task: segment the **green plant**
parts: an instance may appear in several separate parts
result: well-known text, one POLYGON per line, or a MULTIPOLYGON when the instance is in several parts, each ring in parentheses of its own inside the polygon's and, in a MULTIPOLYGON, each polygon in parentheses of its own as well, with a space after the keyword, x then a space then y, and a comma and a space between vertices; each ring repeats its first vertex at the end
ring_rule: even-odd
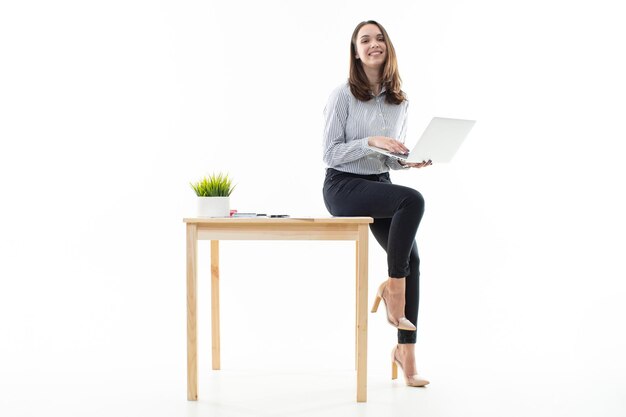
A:
POLYGON ((201 178, 198 182, 190 184, 198 197, 219 197, 228 196, 231 194, 235 187, 232 183, 232 181, 227 174, 218 173, 220 174, 214 174, 201 178))

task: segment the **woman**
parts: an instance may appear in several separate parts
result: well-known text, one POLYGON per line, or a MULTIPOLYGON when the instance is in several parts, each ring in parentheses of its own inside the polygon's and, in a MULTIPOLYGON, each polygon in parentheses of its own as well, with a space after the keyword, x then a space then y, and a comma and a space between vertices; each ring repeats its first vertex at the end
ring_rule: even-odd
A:
POLYGON ((375 218, 370 227, 375 238, 387 253, 388 263, 388 279, 380 285, 372 311, 376 312, 380 300, 384 300, 388 322, 398 329, 398 343, 392 352, 392 374, 395 379, 397 365, 402 368, 408 386, 426 386, 429 382, 417 374, 414 353, 419 294, 419 261, 415 237, 424 209, 424 200, 420 193, 410 188, 392 184, 389 177, 389 169, 421 168, 430 165, 431 161, 419 163, 401 163, 396 159, 368 150, 367 144, 396 153, 407 153, 408 149, 404 146, 408 102, 402 89, 394 48, 384 28, 375 21, 365 21, 356 26, 352 36, 350 48, 350 72, 348 82, 333 91, 325 108, 324 149, 324 162, 328 165, 323 191, 325 205, 333 216, 369 216, 375 218))

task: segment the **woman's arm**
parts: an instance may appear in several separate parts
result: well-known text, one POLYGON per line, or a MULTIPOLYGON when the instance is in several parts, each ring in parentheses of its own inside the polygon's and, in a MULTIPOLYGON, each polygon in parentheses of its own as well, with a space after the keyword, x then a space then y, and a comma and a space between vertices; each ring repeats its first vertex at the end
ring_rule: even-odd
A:
POLYGON ((324 129, 324 147, 323 160, 328 166, 332 167, 362 158, 372 151, 367 149, 368 142, 368 138, 357 139, 346 143, 345 132, 350 98, 343 87, 339 87, 332 92, 324 111, 325 122, 324 129))

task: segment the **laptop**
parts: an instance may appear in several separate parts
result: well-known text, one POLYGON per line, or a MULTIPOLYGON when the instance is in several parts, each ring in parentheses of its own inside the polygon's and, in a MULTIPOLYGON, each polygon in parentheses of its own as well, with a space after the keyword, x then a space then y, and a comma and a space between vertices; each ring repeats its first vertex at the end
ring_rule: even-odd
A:
POLYGON ((407 154, 403 154, 393 153, 386 150, 368 145, 368 148, 376 152, 407 162, 420 162, 430 160, 435 163, 445 163, 450 162, 452 158, 456 153, 464 139, 466 138, 475 123, 475 120, 470 120, 446 118, 434 117, 423 132, 421 137, 412 150, 407 154))

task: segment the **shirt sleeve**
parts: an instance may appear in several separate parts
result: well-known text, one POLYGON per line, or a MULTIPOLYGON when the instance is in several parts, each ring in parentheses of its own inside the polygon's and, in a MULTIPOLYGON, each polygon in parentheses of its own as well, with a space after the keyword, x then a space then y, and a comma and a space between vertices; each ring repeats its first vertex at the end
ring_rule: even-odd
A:
POLYGON ((390 169, 399 170, 408 169, 411 167, 404 165, 402 165, 399 161, 399 160, 395 158, 387 157, 385 163, 390 169))
POLYGON ((334 167, 344 163, 357 160, 365 156, 371 152, 367 147, 369 138, 362 138, 346 142, 345 133, 345 129, 348 116, 350 96, 346 88, 338 87, 331 95, 324 110, 324 117, 325 121, 323 134, 324 138, 324 142, 323 161, 330 167, 334 167))

